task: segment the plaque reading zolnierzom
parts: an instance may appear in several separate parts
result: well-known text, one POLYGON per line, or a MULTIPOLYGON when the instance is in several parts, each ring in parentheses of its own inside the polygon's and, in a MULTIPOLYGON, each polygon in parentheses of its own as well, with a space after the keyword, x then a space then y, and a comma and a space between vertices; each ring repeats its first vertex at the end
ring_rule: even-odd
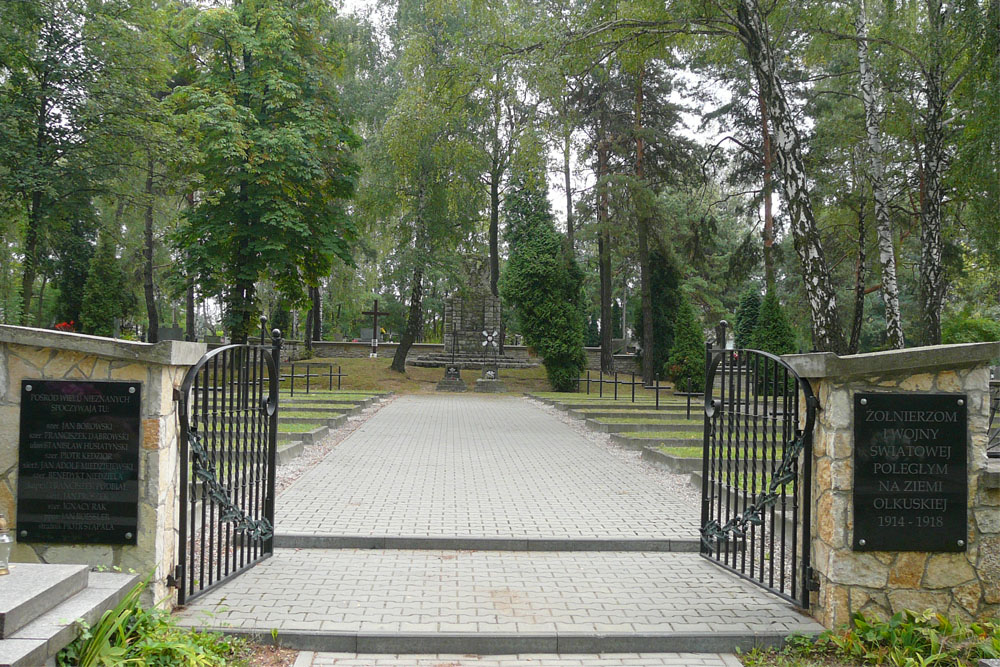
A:
POLYGON ((111 382, 23 380, 21 392, 17 514, 17 537, 20 542, 137 544, 140 407, 140 384, 133 382, 111 382))
POLYGON ((965 552, 967 536, 967 397, 962 394, 931 394, 860 393, 854 396, 854 522, 853 549, 859 551, 902 551, 965 552))

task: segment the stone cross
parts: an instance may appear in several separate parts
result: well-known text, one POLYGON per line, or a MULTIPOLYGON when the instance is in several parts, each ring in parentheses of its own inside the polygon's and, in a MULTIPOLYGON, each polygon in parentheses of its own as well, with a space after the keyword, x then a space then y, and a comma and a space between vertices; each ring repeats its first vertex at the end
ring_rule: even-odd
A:
POLYGON ((380 332, 378 322, 379 315, 388 315, 389 312, 379 311, 378 300, 375 298, 373 310, 369 311, 363 311, 362 315, 371 315, 373 318, 373 325, 370 358, 377 358, 378 338, 380 332))

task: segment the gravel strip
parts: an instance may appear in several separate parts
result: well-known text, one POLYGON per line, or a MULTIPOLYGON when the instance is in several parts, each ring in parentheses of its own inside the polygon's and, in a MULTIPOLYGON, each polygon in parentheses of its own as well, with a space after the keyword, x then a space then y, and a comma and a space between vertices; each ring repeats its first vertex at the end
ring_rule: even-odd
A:
POLYGON ((350 415, 344 423, 336 429, 332 429, 326 437, 315 443, 305 445, 302 454, 286 464, 278 466, 276 472, 276 494, 280 496, 282 492, 290 486, 306 472, 315 466, 334 448, 381 409, 396 399, 396 395, 391 395, 375 403, 356 414, 350 415))
POLYGON ((603 446, 615 457, 632 465, 640 473, 654 480, 663 488, 665 493, 680 499, 694 507, 701 507, 701 492, 690 480, 690 476, 686 474, 676 474, 656 467, 641 459, 641 451, 628 449, 619 446, 611 440, 610 434, 594 431, 585 426, 585 421, 569 416, 566 412, 527 396, 523 399, 530 402, 534 405, 568 426, 589 442, 603 446))

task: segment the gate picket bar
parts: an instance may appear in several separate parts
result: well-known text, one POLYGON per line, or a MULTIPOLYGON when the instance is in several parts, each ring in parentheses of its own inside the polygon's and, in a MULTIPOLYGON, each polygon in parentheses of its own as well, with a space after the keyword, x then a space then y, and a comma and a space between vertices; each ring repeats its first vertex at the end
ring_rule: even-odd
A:
POLYGON ((817 406, 811 386, 777 356, 757 350, 712 349, 710 345, 706 348, 706 380, 702 490, 701 555, 799 606, 809 607, 809 591, 813 589, 809 556, 810 536, 812 432, 817 406))
POLYGON ((170 583, 178 589, 178 604, 184 604, 273 554, 275 479, 280 353, 282 343, 279 330, 273 331, 272 346, 242 344, 229 345, 212 350, 187 372, 178 393, 180 425, 179 560, 170 583))
POLYGON ((986 449, 987 457, 992 458, 1000 458, 1000 416, 998 416, 998 410, 1000 410, 1000 379, 994 379, 989 382, 990 407, 989 414, 988 440, 986 449))

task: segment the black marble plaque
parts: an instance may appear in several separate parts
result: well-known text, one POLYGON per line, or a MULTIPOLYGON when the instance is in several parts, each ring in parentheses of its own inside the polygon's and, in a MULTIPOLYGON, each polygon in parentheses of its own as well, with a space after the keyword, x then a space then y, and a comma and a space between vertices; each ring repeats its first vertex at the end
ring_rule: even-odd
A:
POLYGON ((967 397, 963 394, 937 394, 859 393, 854 398, 854 522, 853 549, 857 551, 902 551, 965 552, 967 536, 967 397))
POLYGON ((112 382, 23 380, 21 391, 17 516, 17 539, 22 542, 123 544, 136 544, 138 515, 138 481, 141 390, 137 382, 112 382))

